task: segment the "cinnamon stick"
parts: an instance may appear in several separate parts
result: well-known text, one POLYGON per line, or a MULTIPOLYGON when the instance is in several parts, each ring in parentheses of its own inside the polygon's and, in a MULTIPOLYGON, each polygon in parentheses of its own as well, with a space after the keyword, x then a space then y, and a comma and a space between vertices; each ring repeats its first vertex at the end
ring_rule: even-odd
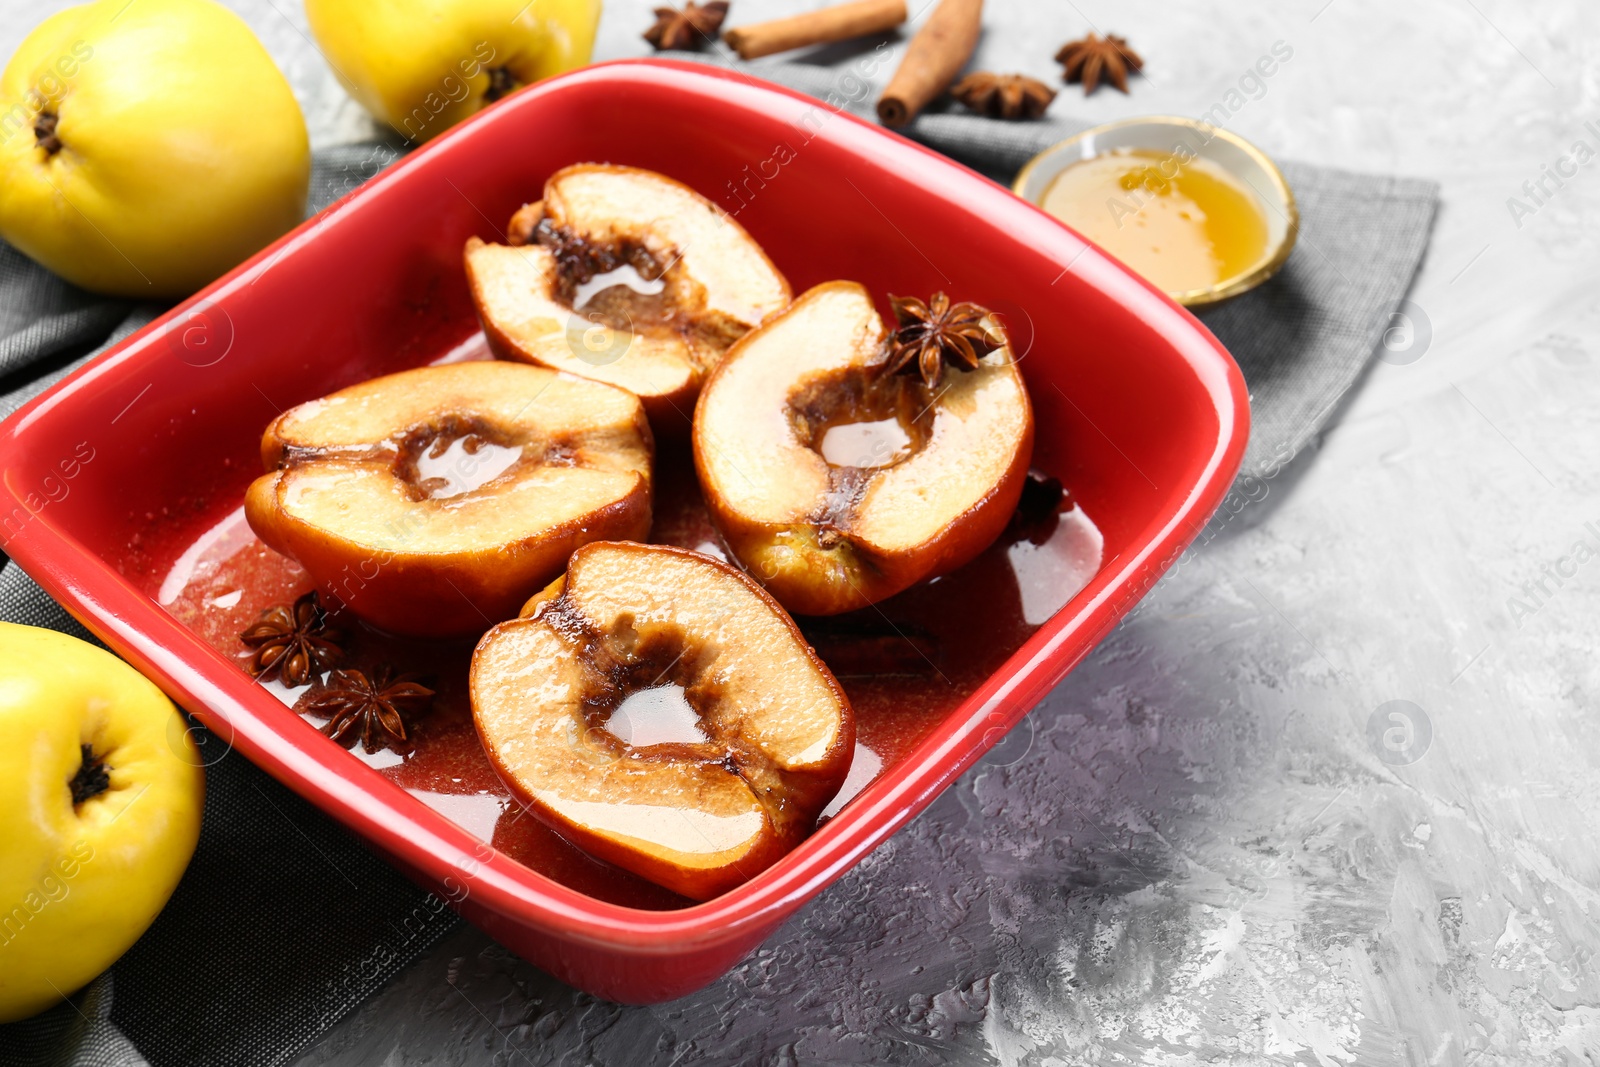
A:
POLYGON ((751 59, 808 46, 849 39, 888 30, 903 23, 907 17, 906 0, 853 0, 848 2, 799 15, 730 29, 724 33, 724 40, 744 59, 751 59))
POLYGON ((909 44, 901 64, 876 105, 880 119, 886 126, 900 126, 910 121, 930 102, 946 90, 970 58, 979 38, 983 0, 942 0, 909 44))

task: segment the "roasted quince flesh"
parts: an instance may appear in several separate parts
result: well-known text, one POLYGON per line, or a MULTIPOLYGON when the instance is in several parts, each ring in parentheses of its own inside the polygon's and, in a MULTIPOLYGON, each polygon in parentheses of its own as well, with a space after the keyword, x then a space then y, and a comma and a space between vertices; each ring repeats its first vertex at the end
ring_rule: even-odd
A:
MULTIPOLYGON (((735 345, 706 386, 696 410, 693 432, 694 459, 709 512, 736 557, 782 605, 798 614, 829 615, 869 605, 969 561, 1000 536, 1017 504, 1032 454, 1033 420, 1027 393, 1002 325, 982 309, 934 298, 945 333, 908 314, 910 327, 891 333, 867 292, 857 283, 840 281, 817 286, 735 345), (962 331, 985 342, 961 346, 962 331)), ((929 315, 921 301, 896 301, 897 310, 910 303, 929 315)))
POLYGON ((260 447, 266 471, 246 491, 246 519, 264 543, 301 563, 320 587, 356 615, 383 630, 413 636, 470 635, 513 615, 527 597, 561 573, 572 550, 591 540, 644 537, 650 528, 653 439, 639 399, 621 389, 524 364, 468 362, 410 370, 368 381, 288 410, 267 428, 260 447))
POLYGON ((490 244, 473 237, 466 244, 465 264, 471 290, 490 345, 500 357, 539 364, 621 387, 640 396, 657 428, 686 428, 703 381, 733 342, 790 302, 790 287, 753 238, 733 218, 689 187, 655 172, 624 166, 585 164, 559 170, 545 184, 542 200, 523 207, 512 220, 507 244, 490 244))
POLYGON ((707 900, 765 870, 805 838, 847 774, 854 746, 854 722, 849 704, 838 684, 782 609, 747 576, 712 558, 677 548, 629 543, 593 543, 574 553, 565 578, 533 599, 521 617, 490 629, 473 656, 470 685, 475 721, 486 751, 511 791, 557 831, 593 854, 695 900, 707 900), (691 709, 698 725, 688 736, 652 743, 631 743, 606 727, 629 698, 664 687, 691 709))

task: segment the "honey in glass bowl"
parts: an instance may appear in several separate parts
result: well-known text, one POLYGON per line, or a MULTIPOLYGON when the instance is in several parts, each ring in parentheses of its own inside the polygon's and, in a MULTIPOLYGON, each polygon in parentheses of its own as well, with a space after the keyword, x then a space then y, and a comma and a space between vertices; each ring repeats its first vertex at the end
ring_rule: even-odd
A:
POLYGON ((1199 156, 1181 161, 1173 154, 1144 149, 1126 148, 1106 152, 1067 166, 1046 188, 1040 207, 1094 242, 1162 290, 1175 296, 1214 287, 1253 270, 1268 255, 1268 226, 1262 199, 1245 183, 1218 164, 1199 156))

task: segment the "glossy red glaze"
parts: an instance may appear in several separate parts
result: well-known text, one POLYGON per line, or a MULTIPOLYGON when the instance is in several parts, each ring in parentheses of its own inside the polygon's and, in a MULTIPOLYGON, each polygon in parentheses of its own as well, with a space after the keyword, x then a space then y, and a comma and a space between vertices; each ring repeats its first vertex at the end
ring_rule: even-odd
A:
POLYGON ((712 980, 919 811, 1067 674, 1173 562, 1221 501, 1242 457, 1248 425, 1246 390, 1231 357, 1195 319, 1071 231, 991 182, 910 142, 778 87, 696 65, 632 61, 589 68, 519 93, 431 143, 42 396, 0 427, 0 545, 83 622, 252 760, 339 819, 509 947, 576 986, 619 1001, 652 1002, 679 996, 712 980), (1099 574, 934 731, 788 857, 750 882, 708 903, 671 912, 607 904, 536 874, 489 847, 317 734, 144 593, 139 533, 214 508, 219 493, 236 494, 262 428, 281 409, 378 374, 432 361, 475 331, 460 251, 469 234, 489 238, 557 167, 590 160, 644 165, 683 180, 734 211, 800 291, 825 279, 856 278, 877 293, 949 293, 1005 312, 1023 359, 1038 422, 1036 465, 1061 477, 1106 538, 1099 574))

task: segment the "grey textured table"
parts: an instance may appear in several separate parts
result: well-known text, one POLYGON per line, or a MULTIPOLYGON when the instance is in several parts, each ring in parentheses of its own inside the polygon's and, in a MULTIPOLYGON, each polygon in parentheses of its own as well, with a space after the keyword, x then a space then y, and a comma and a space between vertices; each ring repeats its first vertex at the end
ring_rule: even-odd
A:
MULTIPOLYGON (((1600 9, 1577 1, 1526 6, 1509 0, 1261 0, 1223 5, 992 0, 978 63, 1051 77, 1053 47, 1093 26, 1128 35, 1149 63, 1131 96, 1063 94, 1054 107, 1089 118, 1206 111, 1279 39, 1295 54, 1229 124, 1284 158, 1441 179, 1445 204, 1395 352, 1374 366, 1330 431, 1152 595, 989 759, 723 981, 681 1002, 640 1010, 603 1004, 554 982, 465 926, 331 1033, 305 1059, 306 1064, 521 1063, 1291 1063, 1324 1064, 1591 1063, 1600 1057, 1600 798, 1597 646, 1600 642, 1600 372, 1600 89, 1594 55, 1600 9), (981 850, 952 851, 952 830, 981 822, 981 850), (1580 140, 1591 150, 1583 167, 1566 159, 1580 140)), ((254 0, 247 16, 296 83, 319 146, 369 135, 372 128, 319 65, 292 0, 254 0)), ((640 55, 648 2, 611 0, 598 54, 640 55)), ((0 48, 7 52, 49 5, 0 0, 0 48)), ((804 9, 806 2, 738 0, 738 15, 804 9)))

